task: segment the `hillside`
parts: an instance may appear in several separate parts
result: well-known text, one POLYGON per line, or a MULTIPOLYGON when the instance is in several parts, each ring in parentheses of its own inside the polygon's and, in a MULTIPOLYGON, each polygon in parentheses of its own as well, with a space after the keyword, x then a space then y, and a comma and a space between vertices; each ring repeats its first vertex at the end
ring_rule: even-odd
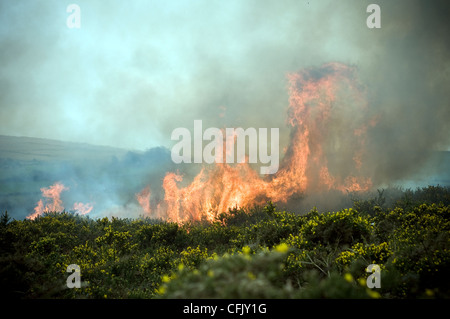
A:
POLYGON ((76 202, 95 203, 95 211, 100 212, 108 205, 122 205, 133 200, 134 194, 153 181, 154 183, 160 180, 171 164, 169 151, 164 148, 153 148, 146 151, 132 151, 111 147, 36 138, 24 137, 0 136, 0 211, 7 211, 15 218, 19 219, 23 218, 32 212, 37 202, 42 198, 41 189, 48 187, 56 182, 60 182, 66 186, 68 190, 61 195, 67 209, 76 202))
POLYGON ((72 161, 77 160, 91 160, 108 159, 114 156, 119 158, 124 156, 128 150, 106 146, 101 146, 82 143, 67 142, 58 140, 26 137, 20 137, 0 135, 0 158, 25 161, 33 160, 42 161, 55 161, 68 160, 72 161))

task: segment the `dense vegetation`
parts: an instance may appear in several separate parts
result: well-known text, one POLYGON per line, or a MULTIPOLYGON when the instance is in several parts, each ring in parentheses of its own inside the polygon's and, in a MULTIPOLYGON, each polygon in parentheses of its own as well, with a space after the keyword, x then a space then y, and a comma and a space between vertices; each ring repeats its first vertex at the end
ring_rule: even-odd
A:
POLYGON ((133 219, 104 218, 95 220, 65 212, 49 213, 34 220, 10 220, 7 213, 3 213, 0 222, 0 284, 2 297, 13 298, 439 298, 450 298, 450 188, 431 186, 413 191, 381 191, 371 198, 362 199, 354 198, 352 207, 335 212, 320 213, 315 208, 303 215, 279 210, 269 202, 264 208, 230 210, 227 214, 221 214, 215 223, 201 222, 182 225, 143 218, 133 219), (381 268, 381 288, 369 289, 366 285, 368 264, 378 264, 381 268), (66 270, 69 264, 79 264, 81 272, 81 288, 68 288, 65 281, 70 274, 66 270))

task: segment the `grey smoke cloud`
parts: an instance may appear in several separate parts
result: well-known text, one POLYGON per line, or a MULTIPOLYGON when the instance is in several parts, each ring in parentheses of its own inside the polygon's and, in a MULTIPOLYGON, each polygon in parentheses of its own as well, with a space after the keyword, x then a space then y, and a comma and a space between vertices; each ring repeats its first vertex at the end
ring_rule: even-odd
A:
POLYGON ((124 1, 74 1, 81 7, 81 29, 69 29, 66 25, 66 3, 59 1, 1 1, 0 6, 0 125, 0 134, 50 138, 143 150, 159 145, 170 147, 173 143, 170 139, 171 131, 178 127, 191 127, 194 119, 202 119, 206 127, 280 127, 280 150, 287 146, 290 132, 286 125, 288 98, 286 75, 306 67, 319 66, 332 60, 357 66, 361 81, 366 87, 371 112, 378 117, 378 124, 368 132, 368 159, 376 184, 413 174, 428 158, 428 150, 449 150, 449 100, 449 5, 444 1, 298 1, 124 1), (382 29, 368 29, 366 25, 368 3, 378 3, 381 8, 382 29))
POLYGON ((446 35, 450 30, 450 26, 446 17, 450 12, 448 3, 440 1, 429 3, 422 1, 404 3, 398 2, 383 16, 387 32, 378 41, 375 50, 378 58, 373 60, 372 77, 367 83, 371 94, 370 102, 375 112, 379 113, 380 121, 371 133, 369 147, 373 161, 375 181, 383 181, 401 178, 418 172, 428 159, 432 150, 449 150, 449 137, 450 101, 448 92, 450 63, 448 54, 450 41, 446 35))

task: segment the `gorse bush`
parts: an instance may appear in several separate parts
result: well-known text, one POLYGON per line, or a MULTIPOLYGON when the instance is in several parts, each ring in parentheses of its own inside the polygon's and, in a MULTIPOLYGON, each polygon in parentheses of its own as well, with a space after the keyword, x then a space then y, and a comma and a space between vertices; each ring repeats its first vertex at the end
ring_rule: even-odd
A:
POLYGON ((193 222, 182 225, 144 218, 134 220, 114 218, 93 219, 68 213, 49 213, 32 220, 12 220, 5 212, 0 219, 0 282, 2 298, 13 298, 449 298, 450 253, 450 192, 448 188, 431 186, 417 191, 396 191, 396 198, 390 191, 378 191, 374 198, 359 199, 353 198, 353 207, 333 212, 319 212, 315 208, 303 215, 279 210, 271 203, 261 208, 242 209, 234 208, 226 214, 219 214, 215 222, 193 222), (377 263, 381 269, 381 288, 368 289, 366 266, 377 263), (81 287, 70 289, 66 286, 67 265, 78 264, 81 272, 81 287))
POLYGON ((212 298, 287 298, 292 294, 293 288, 285 279, 282 271, 284 255, 285 251, 269 251, 267 248, 256 253, 252 253, 250 247, 245 247, 242 251, 231 254, 226 253, 220 257, 216 256, 205 260, 198 268, 192 271, 186 268, 181 264, 175 272, 168 276, 164 277, 163 283, 158 290, 158 296, 165 298, 212 298))
POLYGON ((358 242, 366 240, 371 236, 372 230, 371 222, 369 216, 361 214, 357 211, 350 208, 334 213, 317 214, 315 211, 314 213, 307 215, 307 220, 302 227, 300 233, 304 239, 311 244, 318 244, 336 246, 346 246, 350 245, 354 242, 358 242))

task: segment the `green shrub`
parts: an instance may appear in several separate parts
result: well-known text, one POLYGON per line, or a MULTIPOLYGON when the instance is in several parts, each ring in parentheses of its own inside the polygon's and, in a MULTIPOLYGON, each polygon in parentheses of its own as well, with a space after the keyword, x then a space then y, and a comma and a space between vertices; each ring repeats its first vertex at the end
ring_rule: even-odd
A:
POLYGON ((344 268, 349 266, 352 262, 359 258, 363 259, 366 265, 373 264, 379 264, 381 265, 387 262, 388 258, 392 255, 392 251, 389 246, 388 242, 383 242, 379 244, 371 244, 357 243, 347 250, 341 252, 339 256, 335 260, 338 265, 344 268))
POLYGON ((380 192, 378 200, 355 203, 363 210, 345 209, 336 212, 320 213, 315 209, 303 216, 278 210, 271 202, 263 208, 234 209, 218 218, 215 222, 194 222, 181 225, 174 223, 145 219, 132 220, 115 218, 92 219, 64 212, 44 214, 34 220, 12 221, 2 216, 0 226, 0 257, 1 297, 20 298, 310 298, 449 298, 450 266, 450 223, 449 188, 431 187, 414 191, 407 191, 394 198, 391 191, 380 192), (365 285, 367 266, 373 263, 381 265, 381 289, 368 289, 365 285), (80 289, 68 289, 66 285, 67 271, 68 264, 80 265, 82 285, 80 289))
POLYGON ((303 225, 300 231, 305 241, 309 242, 311 244, 318 244, 336 246, 349 246, 354 243, 369 240, 373 230, 371 218, 367 215, 362 214, 350 208, 334 213, 327 213, 311 216, 303 225))
POLYGON ((266 250, 255 254, 250 254, 249 250, 245 250, 240 253, 230 255, 225 253, 223 256, 211 259, 200 265, 200 267, 192 271, 187 268, 183 268, 171 274, 163 277, 163 282, 158 291, 160 298, 279 298, 286 298, 290 296, 292 292, 292 288, 290 284, 284 280, 282 273, 283 263, 285 256, 285 252, 273 251, 266 250))

